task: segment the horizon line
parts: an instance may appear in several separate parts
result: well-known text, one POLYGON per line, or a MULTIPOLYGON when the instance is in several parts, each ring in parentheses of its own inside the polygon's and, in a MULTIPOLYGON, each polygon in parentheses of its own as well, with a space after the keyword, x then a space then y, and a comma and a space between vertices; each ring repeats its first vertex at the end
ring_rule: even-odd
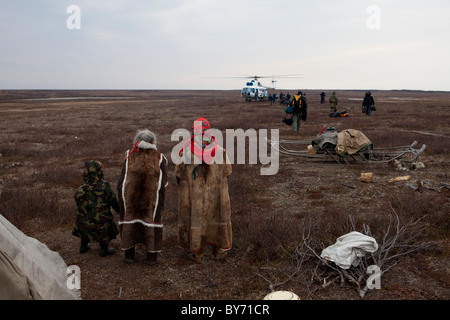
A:
MULTIPOLYGON (((85 89, 79 88, 75 89, 75 88, 20 88, 10 89, 0 88, 1 94, 5 91, 72 91, 240 91, 243 89, 195 89, 189 88, 179 89, 170 89, 168 88, 164 89, 158 88, 160 89, 144 89, 140 88, 130 89, 123 88, 119 89, 117 88, 113 89, 109 88, 83 88, 85 89)), ((405 88, 401 89, 378 89, 366 88, 361 89, 349 88, 345 89, 329 88, 323 88, 319 89, 315 88, 271 88, 267 90, 281 91, 284 90, 318 91, 322 90, 333 91, 396 91, 410 91, 433 92, 450 92, 450 90, 428 89, 409 89, 405 88)))

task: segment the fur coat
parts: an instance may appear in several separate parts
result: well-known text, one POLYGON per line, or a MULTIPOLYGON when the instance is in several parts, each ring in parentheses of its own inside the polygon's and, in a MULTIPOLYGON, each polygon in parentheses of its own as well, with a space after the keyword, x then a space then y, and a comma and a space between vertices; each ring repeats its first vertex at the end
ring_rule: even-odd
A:
POLYGON ((187 152, 191 152, 192 163, 195 155, 188 149, 181 154, 182 162, 175 167, 177 181, 179 188, 179 200, 178 204, 179 214, 178 220, 179 238, 179 242, 180 246, 194 252, 204 248, 205 244, 212 244, 224 250, 230 249, 232 245, 232 235, 231 210, 228 186, 228 176, 232 173, 232 168, 227 156, 224 148, 217 146, 217 151, 221 151, 223 155, 223 164, 212 163, 208 165, 205 162, 200 165, 192 164, 188 164, 183 153, 187 152))
POLYGON ((157 150, 155 145, 141 141, 134 149, 126 152, 126 156, 121 175, 117 186, 119 198, 120 210, 120 214, 119 227, 121 239, 121 249, 124 250, 130 249, 140 243, 144 244, 148 252, 160 252, 162 245, 162 217, 164 205, 164 195, 167 182, 167 174, 166 170, 167 160, 164 155, 157 150))

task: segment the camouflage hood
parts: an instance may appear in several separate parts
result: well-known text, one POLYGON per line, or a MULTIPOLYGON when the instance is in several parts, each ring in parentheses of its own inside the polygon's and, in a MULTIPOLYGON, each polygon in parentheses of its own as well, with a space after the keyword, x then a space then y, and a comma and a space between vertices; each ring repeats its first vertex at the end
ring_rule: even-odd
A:
POLYGON ((102 180, 103 180, 103 172, 102 165, 99 161, 91 160, 90 161, 86 161, 84 166, 83 173, 83 179, 86 184, 94 184, 102 180))

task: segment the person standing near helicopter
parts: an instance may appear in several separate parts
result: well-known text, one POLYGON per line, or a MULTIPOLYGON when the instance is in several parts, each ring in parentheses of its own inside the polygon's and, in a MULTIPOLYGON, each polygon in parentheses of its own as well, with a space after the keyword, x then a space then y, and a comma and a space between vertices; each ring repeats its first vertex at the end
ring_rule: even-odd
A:
POLYGON ((336 95, 336 93, 334 90, 333 92, 329 99, 330 107, 330 112, 337 112, 337 105, 339 101, 339 100, 336 95))
POLYGON ((325 94, 326 96, 325 92, 322 91, 320 94, 321 100, 321 104, 324 104, 325 102, 325 94))
POLYGON ((372 96, 370 91, 367 91, 363 100, 362 107, 362 112, 369 116, 371 115, 371 113, 372 109, 375 104, 375 102, 373 96, 372 96))
POLYGON ((292 119, 293 121, 293 131, 296 132, 300 129, 300 120, 306 121, 307 115, 307 104, 306 99, 302 93, 302 91, 298 91, 298 92, 293 98, 289 105, 292 107, 293 111, 292 119))

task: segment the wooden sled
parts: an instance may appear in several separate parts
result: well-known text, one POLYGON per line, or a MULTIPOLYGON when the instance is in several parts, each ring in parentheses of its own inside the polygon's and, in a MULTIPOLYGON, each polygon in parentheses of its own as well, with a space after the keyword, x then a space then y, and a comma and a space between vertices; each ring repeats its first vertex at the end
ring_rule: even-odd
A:
POLYGON ((366 146, 355 152, 357 153, 341 155, 336 152, 334 145, 328 145, 318 149, 308 150, 307 147, 311 145, 311 141, 291 141, 287 140, 273 141, 266 138, 267 143, 271 145, 272 148, 282 154, 304 157, 310 160, 320 160, 325 161, 330 159, 340 164, 359 163, 391 163, 396 160, 400 160, 407 164, 411 164, 417 161, 419 156, 423 153, 426 148, 425 143, 421 148, 417 149, 413 148, 417 145, 417 141, 415 141, 410 145, 406 146, 379 148, 373 148, 372 144, 366 146), (295 150, 288 146, 295 144, 304 146, 304 150, 295 150))

